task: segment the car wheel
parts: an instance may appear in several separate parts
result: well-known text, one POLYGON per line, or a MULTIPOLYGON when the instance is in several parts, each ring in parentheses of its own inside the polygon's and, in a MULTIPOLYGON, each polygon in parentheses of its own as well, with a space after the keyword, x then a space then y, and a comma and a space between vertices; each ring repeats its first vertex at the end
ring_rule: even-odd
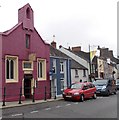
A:
POLYGON ((84 100, 84 95, 81 95, 80 97, 80 101, 83 102, 84 100))
POLYGON ((115 90, 114 94, 116 95, 117 90, 115 90))
POLYGON ((68 101, 67 98, 64 98, 65 101, 68 101))
POLYGON ((107 96, 109 96, 110 95, 110 91, 108 89, 107 96))
POLYGON ((97 97, 96 93, 93 94, 93 99, 96 99, 97 97))

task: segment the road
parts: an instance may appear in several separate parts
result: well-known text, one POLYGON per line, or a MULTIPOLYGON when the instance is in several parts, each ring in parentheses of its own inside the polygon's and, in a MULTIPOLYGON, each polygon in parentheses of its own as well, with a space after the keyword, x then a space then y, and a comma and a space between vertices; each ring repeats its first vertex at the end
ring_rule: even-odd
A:
POLYGON ((89 99, 83 102, 76 102, 60 100, 59 101, 43 103, 32 105, 25 106, 12 108, 4 109, 3 110, 3 118, 117 118, 117 95, 111 95, 108 97, 102 97, 100 96, 96 98, 98 99, 89 99))

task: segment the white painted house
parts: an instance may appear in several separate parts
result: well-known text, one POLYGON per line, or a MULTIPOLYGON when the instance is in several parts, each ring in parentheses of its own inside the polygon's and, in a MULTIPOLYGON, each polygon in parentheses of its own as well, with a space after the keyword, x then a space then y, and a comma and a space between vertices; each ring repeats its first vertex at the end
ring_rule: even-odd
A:
POLYGON ((89 72, 90 74, 89 67, 89 61, 88 56, 89 57, 88 53, 83 52, 82 54, 81 48, 80 46, 78 47, 73 47, 72 50, 64 48, 65 47, 60 46, 59 49, 60 51, 64 53, 72 59, 71 64, 72 62, 71 67, 71 80, 72 82, 76 82, 80 81, 81 78, 83 82, 84 81, 89 81, 89 72), (86 55, 87 57, 85 57, 86 55))
POLYGON ((81 80, 83 81, 81 82, 88 81, 88 69, 86 68, 82 65, 75 61, 76 60, 71 59, 71 81, 72 83, 77 82, 79 82, 81 80))

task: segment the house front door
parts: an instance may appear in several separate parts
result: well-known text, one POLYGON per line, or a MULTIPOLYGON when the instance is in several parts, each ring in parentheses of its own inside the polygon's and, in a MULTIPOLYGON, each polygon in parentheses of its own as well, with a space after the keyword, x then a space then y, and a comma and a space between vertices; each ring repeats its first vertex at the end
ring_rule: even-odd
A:
POLYGON ((57 94, 56 85, 56 79, 52 79, 51 82, 51 97, 53 97, 54 99, 56 92, 57 94))
POLYGON ((24 75, 24 95, 26 99, 29 98, 31 98, 31 91, 32 87, 31 89, 31 83, 32 75, 30 74, 26 74, 28 75, 24 75))

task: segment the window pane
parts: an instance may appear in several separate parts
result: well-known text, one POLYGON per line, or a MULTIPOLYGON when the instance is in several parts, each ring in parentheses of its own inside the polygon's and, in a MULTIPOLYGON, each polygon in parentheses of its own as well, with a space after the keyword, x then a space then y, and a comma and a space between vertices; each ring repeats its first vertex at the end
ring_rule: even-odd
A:
POLYGON ((26 34, 26 48, 30 48, 30 35, 26 34))
POLYGON ((38 63, 38 78, 41 79, 46 79, 46 70, 45 72, 46 68, 46 65, 45 60, 39 60, 38 63))
POLYGON ((64 72, 64 66, 62 61, 60 64, 60 72, 64 72))
POLYGON ((6 76, 8 80, 9 78, 9 60, 7 60, 6 65, 6 76))
POLYGON ((43 73, 42 68, 42 62, 40 62, 40 77, 42 78, 43 75, 41 74, 43 73))
POLYGON ((39 65, 39 61, 38 64, 38 79, 40 77, 39 72, 40 70, 39 65))
POLYGON ((12 59, 11 61, 10 64, 11 62, 10 67, 10 71, 11 73, 10 72, 11 78, 12 80, 14 77, 14 61, 12 59))
POLYGON ((32 68, 31 63, 25 62, 24 63, 24 68, 32 68))

